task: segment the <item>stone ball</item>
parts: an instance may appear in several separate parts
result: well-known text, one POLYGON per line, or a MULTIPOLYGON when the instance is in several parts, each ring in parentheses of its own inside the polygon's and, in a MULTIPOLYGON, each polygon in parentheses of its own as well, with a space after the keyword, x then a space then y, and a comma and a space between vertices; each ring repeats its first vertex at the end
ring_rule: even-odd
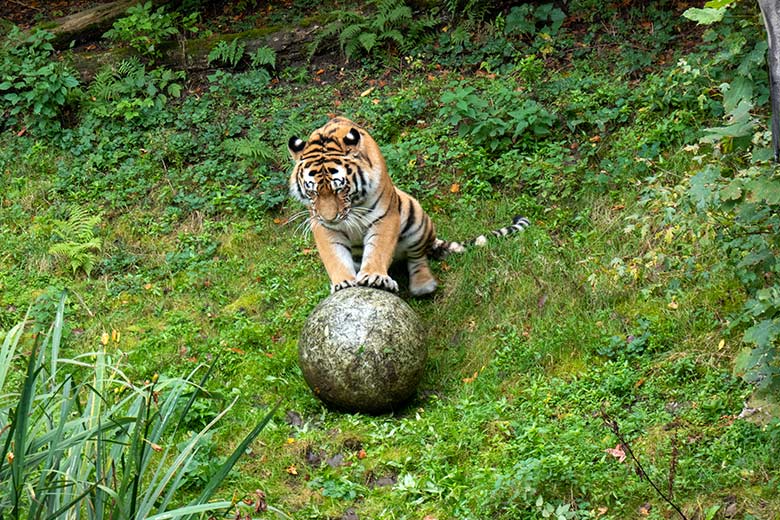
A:
POLYGON ((299 363, 306 381, 316 396, 326 403, 337 408, 355 412, 380 413, 396 409, 412 396, 423 374, 427 354, 421 322, 413 310, 399 297, 386 291, 363 287, 355 287, 337 291, 321 302, 306 319, 299 342, 299 363))

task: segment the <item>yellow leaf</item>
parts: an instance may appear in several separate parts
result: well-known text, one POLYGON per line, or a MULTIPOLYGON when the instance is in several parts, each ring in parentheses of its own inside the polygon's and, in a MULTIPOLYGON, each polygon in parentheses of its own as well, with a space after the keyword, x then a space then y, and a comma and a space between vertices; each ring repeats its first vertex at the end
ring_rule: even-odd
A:
POLYGON ((287 468, 286 467, 286 472, 291 475, 296 475, 298 474, 297 469, 295 466, 296 465, 292 465, 287 468))
POLYGON ((109 335, 107 332, 103 332, 101 336, 101 337, 100 341, 103 346, 105 346, 108 344, 109 340, 109 335))
POLYGON ((675 302, 677 301, 673 299, 673 300, 669 302, 667 306, 669 309, 676 310, 679 306, 678 302, 675 302))
POLYGON ((450 192, 453 193, 458 193, 460 190, 460 185, 457 183, 453 183, 450 188, 450 192))

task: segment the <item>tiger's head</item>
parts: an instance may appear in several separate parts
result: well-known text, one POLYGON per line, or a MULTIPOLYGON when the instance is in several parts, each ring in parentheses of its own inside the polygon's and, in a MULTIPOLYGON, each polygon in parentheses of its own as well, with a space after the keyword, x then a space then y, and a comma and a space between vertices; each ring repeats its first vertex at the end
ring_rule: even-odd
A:
POLYGON ((346 118, 334 118, 311 134, 307 142, 295 136, 288 141, 289 153, 295 162, 289 185, 291 196, 307 206, 313 219, 328 227, 334 227, 347 220, 353 207, 361 204, 378 186, 383 175, 387 175, 384 161, 376 143, 366 131, 346 118))

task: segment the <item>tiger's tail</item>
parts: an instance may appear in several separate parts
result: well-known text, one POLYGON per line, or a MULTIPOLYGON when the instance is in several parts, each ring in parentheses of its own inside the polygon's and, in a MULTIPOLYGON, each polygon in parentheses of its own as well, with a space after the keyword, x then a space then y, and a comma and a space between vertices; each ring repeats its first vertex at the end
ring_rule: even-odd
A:
POLYGON ((487 244, 490 235, 497 237, 507 236, 523 230, 531 224, 527 218, 520 216, 515 216, 511 225, 494 230, 487 234, 480 235, 464 242, 451 242, 442 240, 437 238, 431 246, 428 256, 435 259, 440 260, 452 253, 460 253, 473 246, 483 246, 487 244))

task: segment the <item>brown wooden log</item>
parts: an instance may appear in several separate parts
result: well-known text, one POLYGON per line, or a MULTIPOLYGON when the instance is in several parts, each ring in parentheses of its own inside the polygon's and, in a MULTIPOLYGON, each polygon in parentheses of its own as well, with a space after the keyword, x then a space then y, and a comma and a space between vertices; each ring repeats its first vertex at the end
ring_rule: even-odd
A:
POLYGON ((54 46, 59 47, 67 46, 73 40, 82 41, 103 33, 110 28, 114 20, 122 16, 138 0, 118 0, 113 2, 99 5, 58 19, 45 25, 44 28, 55 35, 54 46))
MULTIPOLYGON (((159 46, 162 56, 155 61, 155 65, 191 72, 200 72, 220 67, 208 65, 208 55, 219 41, 230 42, 237 39, 244 45, 246 54, 254 53, 259 47, 268 46, 277 52, 277 68, 305 63, 308 58, 309 45, 320 26, 313 25, 307 28, 299 28, 270 32, 266 29, 258 29, 232 34, 215 35, 205 38, 166 42, 159 46)), ((92 51, 83 51, 73 52, 71 56, 72 63, 79 72, 84 82, 89 82, 103 66, 117 64, 123 60, 136 55, 132 49, 115 46, 111 48, 92 51)))

